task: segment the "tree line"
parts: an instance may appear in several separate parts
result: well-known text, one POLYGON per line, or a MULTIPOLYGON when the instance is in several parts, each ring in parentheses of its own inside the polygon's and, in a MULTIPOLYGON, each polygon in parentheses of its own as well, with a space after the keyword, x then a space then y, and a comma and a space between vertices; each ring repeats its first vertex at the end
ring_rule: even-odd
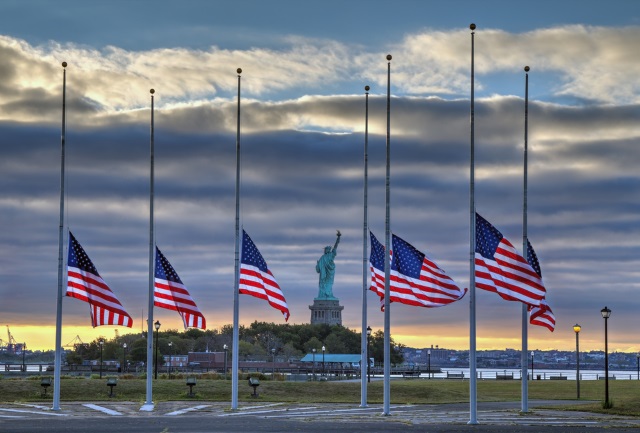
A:
MULTIPOLYGON (((274 352, 277 359, 284 361, 296 361, 314 349, 319 353, 324 345, 326 354, 361 354, 361 333, 339 325, 279 324, 255 321, 248 326, 239 326, 239 360, 270 360, 274 352)), ((85 362, 100 359, 102 349, 102 359, 122 362, 123 359, 132 364, 146 362, 147 356, 147 332, 120 335, 110 339, 99 337, 89 343, 76 344, 72 350, 66 353, 66 364, 81 364, 85 362)), ((231 355, 233 329, 232 325, 224 325, 220 329, 202 330, 193 328, 183 331, 172 329, 159 331, 157 335, 159 360, 165 355, 186 355, 190 352, 222 352, 226 344, 231 355)), ((369 339, 369 357, 374 358, 375 364, 382 364, 384 355, 384 334, 381 329, 372 333, 369 339)), ((396 344, 391 337, 390 350, 392 364, 403 363, 402 344, 396 344)), ((154 334, 154 351, 156 338, 154 334)))

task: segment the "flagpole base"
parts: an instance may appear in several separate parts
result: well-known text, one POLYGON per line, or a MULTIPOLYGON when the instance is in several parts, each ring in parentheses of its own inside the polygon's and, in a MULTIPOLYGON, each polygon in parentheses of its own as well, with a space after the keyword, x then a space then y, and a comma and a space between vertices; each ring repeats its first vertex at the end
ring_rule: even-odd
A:
POLYGON ((140 409, 140 411, 151 412, 154 410, 154 404, 152 403, 145 403, 140 409))

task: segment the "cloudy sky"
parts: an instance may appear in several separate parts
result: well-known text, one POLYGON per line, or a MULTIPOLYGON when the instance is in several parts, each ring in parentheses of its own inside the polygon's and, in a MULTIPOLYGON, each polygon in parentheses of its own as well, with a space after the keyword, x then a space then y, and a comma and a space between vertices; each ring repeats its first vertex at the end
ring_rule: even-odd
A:
MULTIPOLYGON (((638 338, 640 223, 640 63, 636 52, 640 38, 640 3, 622 0, 539 1, 526 4, 507 1, 247 1, 3 1, 0 5, 0 150, 0 261, 0 324, 10 326, 14 338, 32 348, 53 348, 57 291, 62 75, 61 61, 67 61, 66 223, 135 321, 134 331, 140 330, 148 301, 150 87, 155 89, 156 243, 178 272, 213 328, 232 323, 235 203, 235 167, 237 68, 242 68, 241 223, 261 251, 286 295, 293 324, 310 321, 309 304, 318 293, 315 262, 340 229, 343 235, 338 251, 334 292, 344 306, 344 325, 359 330, 361 321, 363 244, 364 86, 369 84, 369 216, 371 230, 383 240, 385 211, 386 55, 391 53, 391 225, 394 232, 436 260, 462 287, 469 284, 469 191, 470 23, 476 23, 475 46, 476 209, 521 250, 525 64, 529 66, 529 158, 528 233, 539 257, 550 304, 558 320, 555 333, 531 326, 529 347, 535 349, 574 348, 573 323, 582 324, 581 346, 601 351, 604 331, 600 310, 606 305, 613 311, 609 324, 610 349, 621 351, 640 351, 638 338)), ((468 298, 439 310, 392 305, 391 332, 397 341, 416 347, 469 348, 469 302, 468 298)), ((520 304, 503 301, 492 293, 477 291, 478 349, 520 347, 520 304)), ((87 304, 65 297, 63 307, 63 342, 114 336, 114 327, 91 328, 87 304)), ((241 296, 239 317, 244 325, 256 320, 284 323, 283 315, 258 299, 241 296)), ((374 293, 368 293, 369 323, 376 330, 384 325, 374 293)), ((156 309, 164 329, 182 327, 177 313, 156 309)))

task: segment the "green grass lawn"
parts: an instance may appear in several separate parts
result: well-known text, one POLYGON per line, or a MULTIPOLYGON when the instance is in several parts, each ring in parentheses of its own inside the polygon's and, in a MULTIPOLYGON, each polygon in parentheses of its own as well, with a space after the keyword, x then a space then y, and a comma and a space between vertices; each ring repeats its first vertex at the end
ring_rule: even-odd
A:
MULTIPOLYGON (((252 389, 245 378, 239 381, 239 401, 246 401, 312 403, 360 403, 360 382, 293 382, 261 380, 257 399, 251 397, 252 389)), ((400 379, 391 381, 391 404, 429 404, 469 402, 469 382, 457 380, 400 379)), ((146 380, 136 378, 120 379, 114 389, 114 396, 110 399, 106 376, 102 379, 62 376, 60 395, 62 401, 101 401, 109 400, 145 402, 146 380)), ((576 409, 598 412, 640 416, 640 381, 609 381, 610 400, 615 404, 612 409, 603 410, 601 402, 604 398, 604 381, 581 381, 581 400, 595 402, 572 407, 568 404, 566 410, 576 409)), ((157 402, 179 400, 210 401, 231 401, 231 380, 218 380, 199 378, 194 389, 195 397, 188 397, 189 388, 184 377, 173 379, 164 378, 153 381, 153 400, 157 402)), ((46 402, 52 400, 52 389, 47 390, 47 396, 43 397, 39 378, 2 378, 0 382, 0 402, 46 402)), ((479 380, 477 384, 478 402, 497 401, 520 401, 520 381, 479 380)), ((576 383, 572 381, 529 381, 529 399, 576 400, 576 383)), ((368 403, 383 404, 383 384, 380 379, 369 383, 368 403)))

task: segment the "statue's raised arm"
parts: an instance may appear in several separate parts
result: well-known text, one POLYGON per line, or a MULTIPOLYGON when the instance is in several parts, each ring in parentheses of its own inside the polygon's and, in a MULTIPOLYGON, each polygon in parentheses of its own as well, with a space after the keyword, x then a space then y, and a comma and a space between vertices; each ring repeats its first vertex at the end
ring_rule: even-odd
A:
POLYGON ((337 238, 333 248, 333 251, 336 252, 338 245, 340 241, 341 233, 338 229, 337 232, 337 238))

